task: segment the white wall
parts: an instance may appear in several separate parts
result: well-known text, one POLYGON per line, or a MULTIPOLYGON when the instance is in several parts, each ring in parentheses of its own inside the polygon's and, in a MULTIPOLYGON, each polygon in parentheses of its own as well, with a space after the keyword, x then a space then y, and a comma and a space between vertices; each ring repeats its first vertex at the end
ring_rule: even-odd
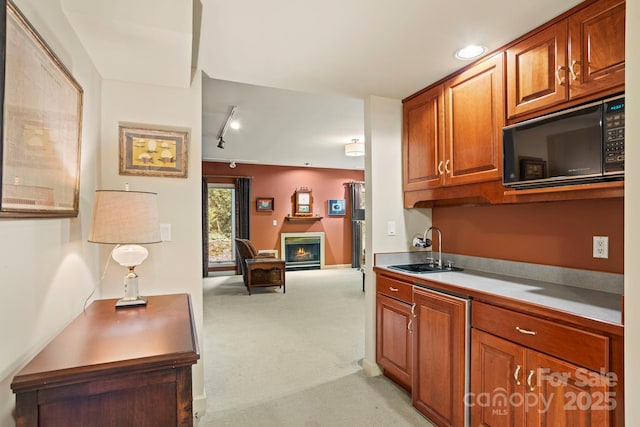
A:
POLYGON ((15 405, 15 398, 9 386, 15 373, 35 355, 45 344, 81 312, 86 299, 99 282, 98 247, 86 241, 90 224, 92 204, 100 167, 98 160, 101 97, 100 76, 60 10, 59 0, 15 0, 18 7, 65 64, 84 90, 83 109, 79 217, 67 219, 0 219, 0 426, 13 426, 12 412, 15 405))
MULTIPOLYGON (((150 256, 136 271, 139 276, 140 294, 145 295, 179 293, 190 293, 198 330, 198 339, 202 340, 202 315, 201 184, 201 74, 197 73, 190 89, 170 88, 107 80, 103 81, 102 148, 102 189, 124 189, 127 182, 131 190, 158 192, 160 223, 171 225, 172 241, 146 246, 150 256), (187 128, 191 130, 188 151, 188 178, 163 178, 119 175, 118 127, 120 122, 135 123, 170 127, 187 128)), ((102 294, 104 298, 122 297, 124 269, 112 261, 102 284, 102 294)), ((203 356, 193 372, 194 410, 202 413, 205 408, 203 362, 203 356)), ((101 262, 106 262, 111 246, 102 249, 101 262)))
MULTIPOLYGON (((87 242, 95 189, 123 189, 126 181, 133 190, 155 191, 159 194, 160 221, 172 225, 172 241, 148 246, 150 256, 138 270, 142 294, 191 293, 199 338, 202 324, 200 185, 201 163, 201 78, 198 72, 190 89, 177 89, 102 80, 63 14, 58 0, 17 0, 17 5, 67 66, 84 89, 83 129, 80 189, 80 215, 75 219, 0 220, 0 340, 0 427, 14 426, 12 414, 16 399, 10 389, 11 379, 41 348, 82 311, 86 299, 96 287, 92 299, 121 297, 124 270, 112 261, 101 285, 100 277, 111 248, 87 242), (118 121, 175 126, 192 129, 189 147, 188 179, 120 176, 118 170, 118 121)), ((194 410, 202 412, 205 408, 202 358, 193 375, 194 410)))
POLYGON ((640 1, 626 1, 626 8, 626 120, 626 129, 625 204, 625 274, 625 353, 625 401, 626 425, 636 425, 640 419, 640 407, 637 403, 640 395, 640 367, 638 355, 640 351, 640 311, 636 309, 640 303, 640 266, 637 261, 640 253, 640 220, 638 214, 640 207, 640 147, 638 143, 640 139, 640 87, 637 83, 640 78, 640 58, 637 54, 640 50, 640 1))
POLYGON ((403 252, 411 249, 411 239, 414 234, 423 232, 431 223, 431 209, 403 209, 402 175, 401 158, 402 104, 400 100, 371 96, 365 101, 365 139, 366 149, 365 170, 366 192, 366 253, 365 350, 364 370, 368 375, 376 375, 380 373, 376 364, 375 341, 375 277, 372 270, 373 254, 380 252, 403 252), (387 225, 389 221, 395 222, 396 236, 387 236, 387 225))

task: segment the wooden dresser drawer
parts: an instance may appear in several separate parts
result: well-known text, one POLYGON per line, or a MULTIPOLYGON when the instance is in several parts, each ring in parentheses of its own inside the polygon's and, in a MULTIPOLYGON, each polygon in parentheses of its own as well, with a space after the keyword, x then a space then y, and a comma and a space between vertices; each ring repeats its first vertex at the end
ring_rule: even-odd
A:
POLYGON ((530 315, 474 301, 472 305, 472 326, 497 336, 593 370, 598 371, 602 369, 609 371, 609 338, 605 336, 559 324, 530 315))
POLYGON ((377 292, 389 296, 389 297, 403 301, 407 303, 412 303, 412 284, 393 279, 385 276, 378 275, 376 282, 377 292))

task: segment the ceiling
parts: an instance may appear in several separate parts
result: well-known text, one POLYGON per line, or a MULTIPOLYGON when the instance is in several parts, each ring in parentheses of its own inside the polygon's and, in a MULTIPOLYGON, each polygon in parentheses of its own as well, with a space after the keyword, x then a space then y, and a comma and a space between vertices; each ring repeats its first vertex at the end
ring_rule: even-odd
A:
POLYGON ((66 15, 104 78, 177 87, 189 87, 193 63, 205 73, 203 85, 203 157, 226 161, 297 165, 308 163, 318 167, 364 168, 363 159, 344 157, 343 144, 364 135, 364 99, 370 95, 402 99, 465 65, 452 56, 456 49, 470 43, 483 44, 492 51, 577 4, 580 0, 539 0, 526 2, 502 0, 324 0, 320 2, 307 0, 161 0, 61 0, 66 15), (232 104, 237 106, 242 128, 225 133, 225 149, 217 148, 217 135, 232 104))

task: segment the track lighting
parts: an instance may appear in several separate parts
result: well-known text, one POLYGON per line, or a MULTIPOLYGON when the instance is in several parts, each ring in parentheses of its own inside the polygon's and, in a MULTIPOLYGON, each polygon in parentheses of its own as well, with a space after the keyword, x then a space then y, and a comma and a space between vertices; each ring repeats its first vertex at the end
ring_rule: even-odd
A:
MULTIPOLYGON (((232 106, 223 125, 220 130, 218 138, 218 143, 217 147, 223 149, 225 142, 223 138, 230 124, 234 121, 234 117, 237 111, 237 106, 232 106)), ((238 127, 232 126, 235 130, 238 127)))

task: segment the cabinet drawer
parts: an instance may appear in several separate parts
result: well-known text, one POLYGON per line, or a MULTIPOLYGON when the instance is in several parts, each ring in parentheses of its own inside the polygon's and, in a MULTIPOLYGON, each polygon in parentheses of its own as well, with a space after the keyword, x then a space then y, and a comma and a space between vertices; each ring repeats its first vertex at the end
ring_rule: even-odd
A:
POLYGON ((529 315, 474 301, 472 305, 472 326, 500 337, 596 371, 603 369, 609 371, 609 338, 607 337, 568 326, 562 325, 529 315))
POLYGON ((413 286, 409 283, 393 279, 383 276, 377 276, 377 292, 408 303, 412 303, 412 290, 413 286))

